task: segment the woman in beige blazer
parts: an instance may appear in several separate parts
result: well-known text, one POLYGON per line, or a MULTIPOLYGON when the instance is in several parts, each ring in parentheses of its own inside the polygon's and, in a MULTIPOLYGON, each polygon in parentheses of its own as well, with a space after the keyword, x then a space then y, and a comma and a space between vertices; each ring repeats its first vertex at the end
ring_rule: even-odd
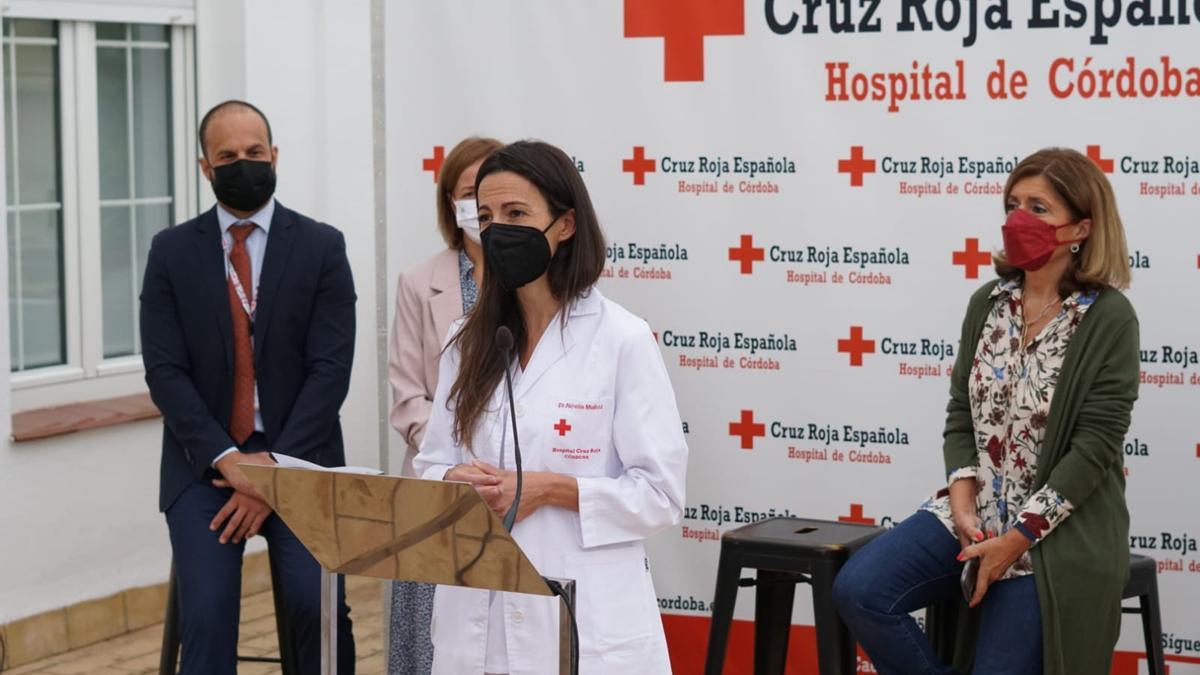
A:
MULTIPOLYGON (((406 442, 402 474, 412 476, 412 459, 418 452, 430 414, 437 381, 440 354, 452 323, 474 306, 482 273, 483 256, 480 244, 474 189, 476 172, 485 158, 503 144, 491 138, 470 137, 460 142, 446 155, 439 174, 436 191, 438 227, 448 247, 399 276, 389 350, 389 380, 394 398, 389 420, 406 442)), ((434 586, 396 582, 392 590, 389 665, 389 675, 426 675, 431 671, 433 651, 429 631, 434 586)))

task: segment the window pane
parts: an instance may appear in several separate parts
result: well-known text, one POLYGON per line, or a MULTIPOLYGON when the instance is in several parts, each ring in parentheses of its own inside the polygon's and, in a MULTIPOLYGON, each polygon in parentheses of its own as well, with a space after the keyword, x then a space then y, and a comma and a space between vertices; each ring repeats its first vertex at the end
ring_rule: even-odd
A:
POLYGON ((168 31, 168 27, 163 25, 143 24, 132 24, 133 40, 138 41, 163 42, 169 41, 168 31))
POLYGON ((101 208, 101 242, 103 310, 102 317, 105 358, 135 354, 134 335, 134 306, 132 250, 132 207, 119 206, 101 208))
POLYGON ((126 29, 128 24, 120 23, 96 23, 96 38, 102 40, 119 40, 124 41, 127 36, 126 29))
MULTIPOLYGON (((9 49, 6 42, 4 49, 4 71, 3 76, 4 88, 5 142, 5 148, 9 150, 5 152, 6 193, 7 204, 15 204, 15 179, 16 175, 15 162, 16 156, 12 149, 14 148, 14 126, 12 122, 13 87, 9 73, 11 73, 9 60, 13 58, 14 51, 9 49)), ((9 28, 9 20, 5 20, 5 33, 9 28)))
POLYGON ((141 48, 132 50, 133 80, 133 105, 135 169, 135 197, 170 196, 172 182, 170 51, 162 49, 141 48))
MULTIPOLYGON (((65 331, 61 209, 54 207, 31 210, 20 206, 57 203, 60 197, 59 75, 57 45, 30 45, 11 44, 5 39, 4 85, 7 205, 15 207, 6 211, 7 229, 11 367, 14 371, 65 363, 65 331)), ((53 40, 57 35, 54 21, 4 20, 5 35, 53 40)))
POLYGON ((129 171, 129 130, 126 56, 127 50, 120 48, 97 48, 97 69, 100 185, 101 199, 126 199, 131 197, 129 171))
POLYGON ((15 213, 7 211, 7 243, 9 255, 8 266, 8 289, 10 341, 10 370, 15 372, 23 368, 20 353, 20 331, 21 325, 19 321, 18 304, 20 299, 17 281, 17 274, 18 266, 14 264, 17 259, 17 249, 16 240, 17 226, 15 220, 15 213))
MULTIPOLYGON (((102 207, 101 238, 104 354, 106 358, 137 354, 136 295, 143 274, 151 237, 171 222, 173 197, 171 51, 160 46, 97 47, 101 185, 101 200, 123 201, 102 207)), ((167 26, 132 25, 133 37, 143 42, 164 42, 170 37, 167 26)))
POLYGON ((53 21, 44 20, 22 19, 11 20, 14 34, 21 37, 34 37, 51 38, 55 37, 55 26, 53 21))
POLYGON ((59 364, 65 362, 63 289, 61 258, 61 236, 60 211, 26 211, 19 214, 17 255, 20 259, 19 283, 20 287, 19 295, 23 365, 25 369, 59 364))
POLYGON ((13 51, 16 80, 16 105, 10 123, 15 123, 16 138, 13 147, 17 156, 17 201, 10 199, 10 203, 30 204, 58 202, 58 167, 59 161, 57 47, 17 45, 13 51))

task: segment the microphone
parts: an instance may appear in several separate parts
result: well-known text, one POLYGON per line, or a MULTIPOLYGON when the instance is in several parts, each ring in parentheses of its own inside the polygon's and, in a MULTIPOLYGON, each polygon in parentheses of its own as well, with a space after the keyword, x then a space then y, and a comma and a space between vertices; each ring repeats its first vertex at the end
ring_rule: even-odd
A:
POLYGON ((510 366, 510 355, 514 347, 514 336, 508 327, 501 325, 496 329, 494 343, 498 353, 504 358, 504 374, 513 435, 516 476, 516 489, 513 501, 503 519, 503 523, 506 530, 511 532, 516 519, 523 488, 523 472, 511 378, 509 370, 510 366))

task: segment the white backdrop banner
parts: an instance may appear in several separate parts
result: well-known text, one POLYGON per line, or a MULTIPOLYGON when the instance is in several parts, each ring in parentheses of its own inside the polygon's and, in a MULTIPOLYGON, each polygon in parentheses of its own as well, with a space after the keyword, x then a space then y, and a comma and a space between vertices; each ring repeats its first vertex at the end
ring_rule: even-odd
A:
MULTIPOLYGON (((671 373, 692 453, 684 523, 651 541, 653 571, 677 673, 701 673, 721 532, 778 513, 890 525, 906 517, 943 479, 941 436, 949 376, 967 297, 993 274, 990 254, 1001 246, 1002 183, 1019 158, 1048 145, 1085 151, 1113 181, 1129 240, 1135 279, 1130 294, 1142 323, 1142 389, 1125 449, 1133 551, 1159 560, 1165 646, 1173 675, 1200 674, 1200 493, 1200 297, 1200 134, 1200 0, 635 0, 596 2, 458 0, 389 4, 387 81, 392 275, 438 250, 433 179, 444 153, 466 135, 543 139, 567 150, 583 173, 610 243, 603 292, 651 322, 671 373)), ((811 602, 798 592, 789 673, 815 673, 811 602)), ((749 673, 753 596, 740 594, 728 672, 749 673)), ((1113 674, 1144 672, 1141 624, 1130 616, 1123 627, 1113 674)))

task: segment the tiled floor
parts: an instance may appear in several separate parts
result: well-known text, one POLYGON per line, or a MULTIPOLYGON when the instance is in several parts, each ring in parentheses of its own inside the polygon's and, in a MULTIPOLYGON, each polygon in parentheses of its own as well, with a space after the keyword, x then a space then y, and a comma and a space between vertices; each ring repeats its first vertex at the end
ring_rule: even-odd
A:
MULTIPOLYGON (((56 675, 115 675, 154 674, 158 672, 163 626, 156 625, 106 641, 7 671, 3 675, 31 675, 37 673, 56 675)), ((382 627, 381 583, 374 579, 350 576, 347 581, 348 601, 352 609, 358 659, 356 670, 359 675, 379 675, 386 671, 381 633, 382 627)), ((244 598, 242 606, 239 654, 246 656, 278 656, 272 594, 268 591, 244 598)), ((281 673, 277 664, 241 663, 238 670, 239 675, 264 675, 281 673)))

